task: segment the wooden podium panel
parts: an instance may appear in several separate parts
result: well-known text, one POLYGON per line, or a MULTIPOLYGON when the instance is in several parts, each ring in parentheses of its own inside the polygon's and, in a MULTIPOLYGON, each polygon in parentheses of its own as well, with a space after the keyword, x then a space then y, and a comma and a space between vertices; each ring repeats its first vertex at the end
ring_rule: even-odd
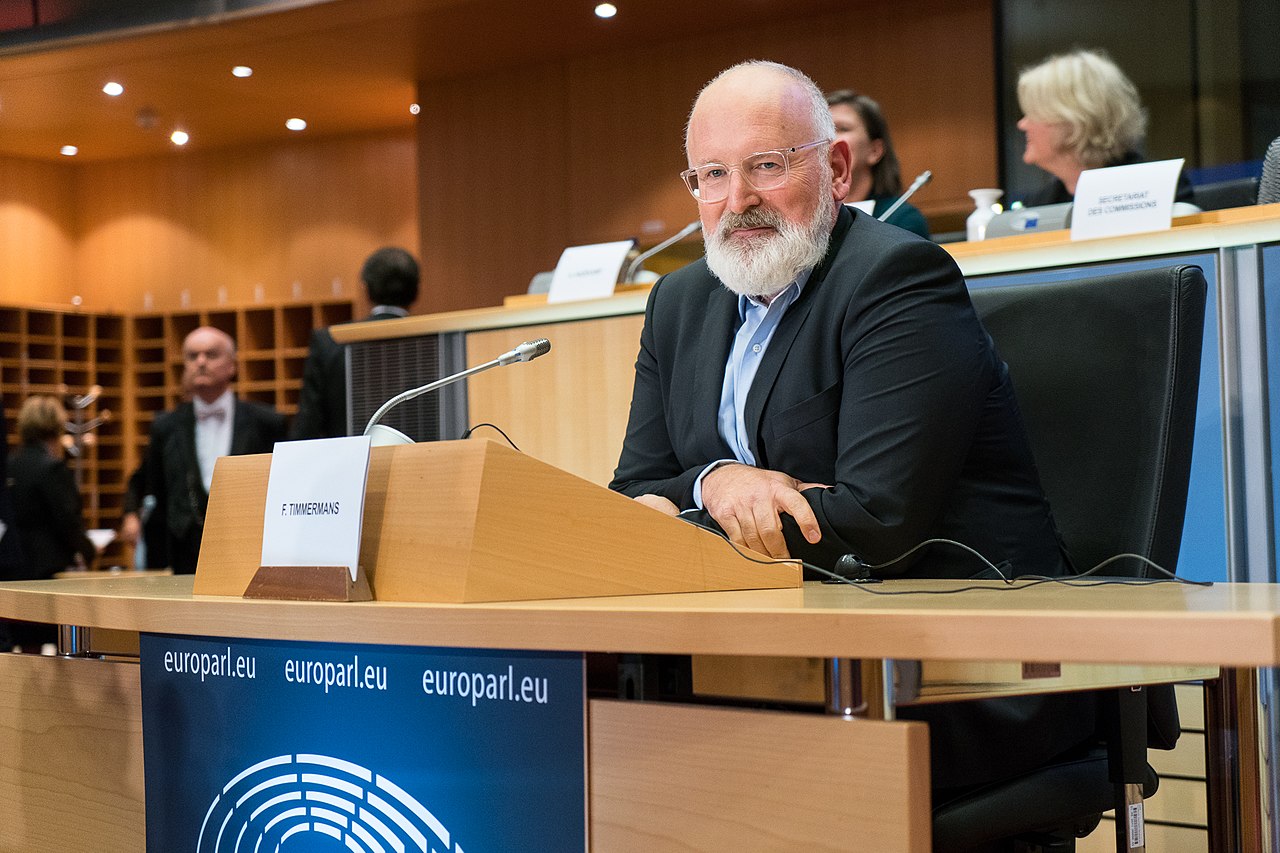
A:
POLYGON ((140 851, 145 849, 144 793, 141 708, 138 665, 132 663, 26 655, 0 654, 0 851, 140 851))
MULTIPOLYGON (((755 562, 737 553, 724 539, 493 441, 476 439, 373 448, 368 476, 360 560, 377 599, 385 601, 479 602, 768 588, 800 588, 801 576, 797 562, 755 562)), ((223 457, 217 462, 194 590, 199 595, 243 595, 259 566, 270 455, 223 457)))
POLYGON ((929 851, 931 834, 927 727, 921 723, 852 720, 816 715, 664 704, 595 700, 590 702, 590 801, 591 849, 613 853, 664 851, 850 851, 929 851))

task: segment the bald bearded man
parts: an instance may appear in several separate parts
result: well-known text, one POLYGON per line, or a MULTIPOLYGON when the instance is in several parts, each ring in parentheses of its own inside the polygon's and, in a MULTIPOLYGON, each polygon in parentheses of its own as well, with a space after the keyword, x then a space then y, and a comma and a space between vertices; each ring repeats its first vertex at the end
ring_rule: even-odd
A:
MULTIPOLYGON (((846 553, 873 565, 894 561, 875 573, 882 577, 967 578, 981 575, 987 567, 962 548, 933 544, 895 560, 930 538, 963 542, 1012 574, 1061 575, 1069 568, 1041 487, 1006 367, 973 311, 961 273, 947 253, 933 243, 841 205, 850 183, 850 149, 837 135, 824 96, 804 73, 775 63, 751 62, 732 67, 707 84, 695 102, 687 127, 685 183, 698 206, 706 242, 706 257, 657 281, 648 300, 627 433, 612 488, 666 512, 681 512, 718 527, 737 543, 776 557, 792 556, 829 569, 846 553)), ((1035 767, 1089 739, 1095 722, 1091 695, 962 703, 901 712, 929 722, 935 791, 995 781, 1035 767)))

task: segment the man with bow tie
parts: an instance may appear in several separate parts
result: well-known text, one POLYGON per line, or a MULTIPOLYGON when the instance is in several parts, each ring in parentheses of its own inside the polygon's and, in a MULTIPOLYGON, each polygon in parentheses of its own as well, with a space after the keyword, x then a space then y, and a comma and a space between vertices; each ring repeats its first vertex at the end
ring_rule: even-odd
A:
POLYGON ((270 406, 236 398, 229 387, 236 370, 235 341, 223 331, 210 327, 200 327, 188 334, 183 343, 183 384, 193 399, 157 417, 152 425, 146 463, 147 494, 156 496, 156 509, 164 514, 167 525, 170 560, 176 574, 195 572, 215 462, 221 456, 271 452, 275 442, 285 438, 285 419, 270 406))

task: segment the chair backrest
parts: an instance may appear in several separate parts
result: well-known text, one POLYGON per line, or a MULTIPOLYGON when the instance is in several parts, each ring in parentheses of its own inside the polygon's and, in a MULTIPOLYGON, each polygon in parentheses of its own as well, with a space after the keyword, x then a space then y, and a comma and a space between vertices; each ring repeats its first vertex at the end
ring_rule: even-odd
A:
POLYGON ((1192 190, 1192 199, 1195 205, 1205 211, 1242 207, 1254 205, 1258 196, 1259 180, 1254 175, 1211 183, 1193 185, 1192 190))
POLYGON ((1276 138, 1270 145, 1264 157, 1262 172, 1257 201, 1258 204, 1266 204, 1280 202, 1280 138, 1276 138))
MULTIPOLYGON (((973 289, 973 304, 1009 368, 1044 488, 1069 554, 1079 572, 1119 553, 1138 553, 1173 571, 1177 561, 1185 511, 1196 410, 1206 292, 1205 276, 1197 266, 1179 266, 1043 284, 973 289)), ((1116 576, 1152 576, 1137 559, 1111 563, 1101 574, 1116 576)))

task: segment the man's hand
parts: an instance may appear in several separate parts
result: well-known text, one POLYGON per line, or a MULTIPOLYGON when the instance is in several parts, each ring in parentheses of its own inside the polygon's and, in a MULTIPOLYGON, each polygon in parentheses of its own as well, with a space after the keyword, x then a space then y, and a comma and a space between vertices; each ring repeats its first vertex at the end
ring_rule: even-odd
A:
POLYGON ((136 545, 139 540, 142 527, 139 515, 133 512, 124 514, 119 533, 119 539, 130 546, 136 545))
POLYGON ((782 532, 780 513, 791 514, 808 542, 815 543, 822 537, 814 512, 800 492, 809 488, 827 488, 821 484, 802 483, 783 473, 735 463, 720 466, 702 479, 702 504, 733 542, 774 558, 790 557, 782 532))
POLYGON ((635 501, 643 505, 660 511, 667 515, 674 516, 679 515, 679 509, 673 502, 666 498, 658 495, 644 494, 634 498, 635 501))

